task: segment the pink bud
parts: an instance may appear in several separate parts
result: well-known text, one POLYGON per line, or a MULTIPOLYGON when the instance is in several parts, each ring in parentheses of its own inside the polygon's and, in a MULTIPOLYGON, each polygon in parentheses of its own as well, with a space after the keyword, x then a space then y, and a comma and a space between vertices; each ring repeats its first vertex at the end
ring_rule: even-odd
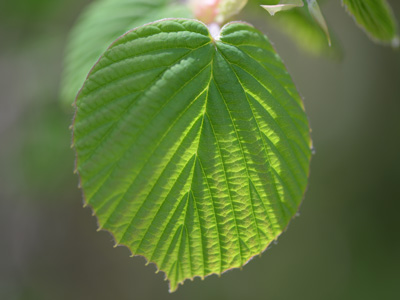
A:
POLYGON ((219 12, 219 4, 220 0, 191 0, 190 3, 195 16, 197 19, 207 24, 214 23, 215 19, 219 12))

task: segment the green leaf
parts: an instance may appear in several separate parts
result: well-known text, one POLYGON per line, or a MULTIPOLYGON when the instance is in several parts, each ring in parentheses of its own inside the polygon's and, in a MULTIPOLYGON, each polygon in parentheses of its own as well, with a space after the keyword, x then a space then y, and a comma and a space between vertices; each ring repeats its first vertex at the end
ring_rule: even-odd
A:
POLYGON ((354 18, 357 23, 368 35, 373 40, 383 43, 390 44, 394 47, 399 47, 399 37, 398 37, 396 21, 392 11, 387 1, 383 0, 341 0, 346 9, 354 18))
MULTIPOLYGON (((327 38, 329 46, 331 46, 331 41, 329 33, 328 27, 316 0, 307 0, 307 5, 309 12, 318 25, 324 32, 327 38)), ((281 0, 278 4, 270 5, 260 5, 265 9, 273 16, 274 16, 276 12, 285 11, 305 6, 302 0, 281 0)), ((301 43, 304 43, 303 39, 301 43)))
MULTIPOLYGON (((268 26, 273 26, 291 39, 296 45, 300 49, 313 55, 326 56, 335 59, 341 59, 343 55, 341 45, 333 33, 331 37, 333 41, 331 46, 327 43, 327 39, 325 34, 321 27, 315 21, 311 15, 307 6, 298 7, 288 10, 283 13, 276 14, 272 17, 267 17, 264 19, 268 22, 268 26)), ((255 5, 262 5, 266 4, 271 5, 276 5, 279 1, 263 0, 253 0, 253 1, 248 2, 254 6, 250 6, 254 13, 258 7, 255 5)), ((323 1, 319 1, 321 4, 323 1)))
POLYGON ((313 19, 308 11, 306 7, 304 8, 294 9, 267 19, 270 25, 275 27, 281 31, 294 41, 299 48, 314 55, 321 55, 340 59, 343 53, 339 43, 335 37, 335 35, 332 35, 333 42, 331 48, 329 45, 325 34, 318 24, 313 19))
POLYGON ((61 100, 66 104, 71 105, 75 99, 78 92, 85 80, 91 68, 96 62, 111 43, 128 30, 159 19, 165 18, 182 17, 188 18, 193 17, 187 6, 180 4, 176 4, 174 0, 98 0, 89 6, 82 14, 71 32, 65 58, 63 78, 61 88, 61 100))
POLYGON ((170 290, 174 291, 185 279, 223 273, 227 269, 243 267, 253 256, 260 254, 286 227, 298 209, 306 188, 311 153, 309 127, 301 99, 281 60, 266 37, 247 23, 230 23, 222 29, 219 40, 214 40, 203 23, 193 20, 174 19, 160 21, 137 28, 118 39, 105 53, 92 70, 76 101, 77 110, 73 127, 77 164, 86 203, 90 205, 98 218, 99 228, 109 230, 114 236, 116 244, 126 245, 134 255, 142 255, 164 272, 170 283, 170 290))
POLYGON ((320 27, 324 32, 327 38, 329 46, 331 46, 331 40, 328 27, 326 23, 325 19, 316 0, 307 0, 308 6, 309 11, 311 15, 320 27))
POLYGON ((278 4, 268 5, 260 5, 269 12, 272 17, 273 15, 274 17, 275 13, 282 11, 290 10, 297 7, 303 7, 304 5, 303 1, 301 0, 280 0, 278 4))

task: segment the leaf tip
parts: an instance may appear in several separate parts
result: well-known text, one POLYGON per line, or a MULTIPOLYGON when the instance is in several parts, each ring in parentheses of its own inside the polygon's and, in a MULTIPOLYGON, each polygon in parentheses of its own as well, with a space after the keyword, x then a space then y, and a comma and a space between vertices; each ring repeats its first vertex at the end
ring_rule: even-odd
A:
POLYGON ((319 6, 316 0, 307 0, 308 5, 308 9, 310 13, 313 18, 324 32, 328 41, 328 44, 330 48, 331 46, 331 40, 329 31, 328 26, 319 6))
POLYGON ((272 16, 274 16, 276 12, 276 10, 270 8, 270 5, 259 5, 266 10, 267 10, 268 13, 272 16))

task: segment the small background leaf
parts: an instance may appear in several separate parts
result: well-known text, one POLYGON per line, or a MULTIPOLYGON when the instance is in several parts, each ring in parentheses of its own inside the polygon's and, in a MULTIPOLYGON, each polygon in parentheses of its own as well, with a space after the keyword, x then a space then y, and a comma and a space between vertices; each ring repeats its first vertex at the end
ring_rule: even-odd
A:
POLYGON ((268 5, 261 5, 261 7, 263 7, 265 9, 273 16, 278 12, 292 9, 297 7, 301 7, 305 5, 304 4, 302 0, 280 0, 278 4, 268 5))
MULTIPOLYGON (((330 33, 333 42, 330 48, 325 33, 309 13, 307 6, 295 8, 286 11, 282 13, 277 14, 272 17, 264 17, 265 13, 260 12, 259 5, 267 3, 267 4, 272 5, 276 4, 279 1, 273 0, 253 0, 255 1, 250 1, 246 12, 251 15, 251 18, 262 19, 272 26, 286 35, 295 42, 297 47, 302 50, 313 55, 329 57, 335 59, 341 59, 343 55, 341 45, 334 33, 330 33)), ((323 3, 325 1, 319 1, 323 3)))
POLYGON ((343 4, 348 12, 353 16, 356 22, 368 35, 372 39, 379 42, 389 44, 395 47, 399 47, 399 40, 396 21, 392 11, 387 1, 383 0, 342 0, 343 4))
POLYGON ((292 39, 296 43, 297 47, 314 55, 325 56, 340 60, 343 54, 339 41, 332 35, 333 42, 330 48, 325 34, 323 31, 313 19, 308 12, 303 9, 295 9, 295 10, 284 12, 286 13, 274 16, 274 20, 269 20, 272 24, 292 39))
POLYGON ((98 0, 93 3, 83 12, 72 31, 66 53, 65 63, 61 91, 61 98, 64 103, 68 104, 72 104, 87 75, 100 56, 114 40, 127 31, 131 29, 156 20, 165 18, 182 17, 189 18, 193 16, 186 5, 180 4, 173 0, 155 0, 151 1, 143 0, 98 0))
POLYGON ((314 19, 324 32, 327 38, 329 46, 331 46, 331 40, 328 27, 326 23, 325 19, 316 0, 307 0, 308 6, 309 11, 312 16, 314 19))
POLYGON ((143 255, 166 273, 172 292, 187 278, 203 277, 243 266, 254 256, 260 254, 286 227, 297 211, 306 188, 311 154, 309 127, 301 99, 280 58, 264 35, 249 25, 241 23, 230 23, 222 29, 220 41, 213 40, 204 24, 197 21, 176 19, 156 22, 131 31, 112 44, 92 70, 76 102, 77 108, 74 126, 74 142, 77 153, 77 166, 86 202, 92 207, 98 219, 99 228, 111 231, 117 244, 126 245, 134 255, 143 255))

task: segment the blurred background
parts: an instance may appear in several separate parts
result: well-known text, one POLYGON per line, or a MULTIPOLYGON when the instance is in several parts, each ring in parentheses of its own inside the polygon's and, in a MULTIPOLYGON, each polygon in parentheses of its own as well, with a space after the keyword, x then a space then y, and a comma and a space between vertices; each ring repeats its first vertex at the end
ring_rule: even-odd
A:
MULTIPOLYGON (((78 179, 73 173, 74 155, 70 147, 71 134, 68 128, 74 112, 59 103, 59 89, 64 51, 69 31, 80 12, 91 1, 73 0, 2 0, 0 4, 0 299, 11 300, 62 299, 272 299, 400 299, 400 52, 371 42, 341 7, 340 1, 324 1, 322 8, 341 55, 314 56, 300 49, 269 22, 270 16, 261 9, 247 9, 240 18, 255 24, 267 34, 276 46, 303 97, 312 128, 312 135, 316 152, 312 160, 309 187, 297 218, 292 221, 287 231, 260 257, 256 257, 242 270, 233 270, 220 277, 212 276, 204 280, 186 281, 175 294, 170 294, 162 274, 154 274, 155 266, 146 266, 143 258, 130 258, 128 249, 120 247, 114 249, 111 236, 106 232, 96 232, 96 221, 88 208, 82 208, 81 193, 77 187, 78 179)), ((389 1, 396 15, 400 21, 400 1, 389 1)))

